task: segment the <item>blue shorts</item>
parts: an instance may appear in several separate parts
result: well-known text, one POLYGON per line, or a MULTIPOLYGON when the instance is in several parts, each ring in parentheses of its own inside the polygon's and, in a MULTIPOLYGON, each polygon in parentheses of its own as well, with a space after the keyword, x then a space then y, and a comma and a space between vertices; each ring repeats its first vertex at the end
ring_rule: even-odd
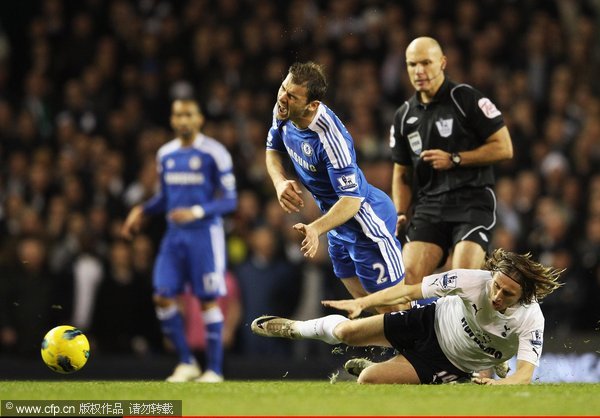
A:
POLYGON ((170 227, 163 238, 155 264, 153 278, 154 292, 158 295, 170 298, 182 293, 187 282, 191 285, 192 292, 202 300, 213 300, 226 294, 225 279, 224 280, 226 256, 225 237, 222 223, 219 222, 197 228, 178 228, 170 227))
POLYGON ((405 275, 400 243, 393 234, 385 239, 377 241, 361 240, 354 243, 346 242, 328 233, 329 249, 329 255, 332 261, 334 272, 337 277, 343 279, 357 276, 366 292, 372 293, 397 284, 404 279, 405 275))

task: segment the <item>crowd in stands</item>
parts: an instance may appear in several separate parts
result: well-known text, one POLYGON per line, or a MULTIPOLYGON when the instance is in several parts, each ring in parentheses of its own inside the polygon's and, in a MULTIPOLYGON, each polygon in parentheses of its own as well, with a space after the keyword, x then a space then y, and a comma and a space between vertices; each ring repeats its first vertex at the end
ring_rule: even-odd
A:
MULTIPOLYGON (((155 153, 172 135, 169 125, 170 102, 177 97, 198 97, 207 119, 203 132, 220 140, 233 155, 239 191, 239 208, 226 219, 232 295, 227 302, 236 316, 227 332, 229 349, 240 354, 285 354, 292 347, 252 338, 248 328, 252 318, 260 314, 313 315, 320 299, 347 296, 333 276, 324 245, 315 259, 305 260, 299 250, 300 238, 290 225, 317 218, 318 210, 307 197, 305 209, 298 215, 286 215, 278 204, 264 165, 265 141, 278 88, 291 62, 312 60, 324 65, 331 83, 326 102, 340 117, 354 138, 360 164, 371 184, 390 192, 391 164, 388 134, 395 109, 414 93, 405 72, 404 50, 413 37, 429 35, 439 40, 448 59, 447 74, 452 80, 471 84, 489 96, 503 113, 513 139, 515 158, 496 167, 498 214, 493 246, 532 254, 543 263, 566 269, 565 286, 543 302, 547 331, 563 337, 574 331, 594 332, 600 328, 600 113, 600 1, 430 0, 394 1, 378 0, 79 0, 43 0, 13 4, 14 20, 3 13, 0 25, 0 352, 18 355, 37 355, 43 333, 60 322, 83 328, 98 351, 142 354, 164 351, 151 300, 151 269, 165 220, 154 218, 132 242, 122 240, 117 231, 130 207, 150 197, 156 190, 155 153)), ((188 321, 198 321, 197 308, 189 307, 188 321)))

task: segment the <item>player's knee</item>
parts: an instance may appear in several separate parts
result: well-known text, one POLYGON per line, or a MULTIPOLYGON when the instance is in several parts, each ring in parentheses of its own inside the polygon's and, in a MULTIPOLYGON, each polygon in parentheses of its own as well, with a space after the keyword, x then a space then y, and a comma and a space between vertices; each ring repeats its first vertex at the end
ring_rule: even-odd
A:
POLYGON ((408 285, 416 284, 421 283, 421 282, 423 278, 423 273, 420 269, 412 267, 413 266, 406 266, 404 283, 408 285))
POLYGON ((340 342, 348 345, 352 345, 356 338, 359 334, 355 326, 354 325, 354 321, 346 321, 342 322, 336 326, 333 332, 336 338, 340 340, 340 342))
POLYGON ((357 380, 357 383, 362 384, 375 384, 382 383, 380 379, 380 376, 376 373, 374 371, 372 367, 368 367, 362 371, 359 376, 357 380))

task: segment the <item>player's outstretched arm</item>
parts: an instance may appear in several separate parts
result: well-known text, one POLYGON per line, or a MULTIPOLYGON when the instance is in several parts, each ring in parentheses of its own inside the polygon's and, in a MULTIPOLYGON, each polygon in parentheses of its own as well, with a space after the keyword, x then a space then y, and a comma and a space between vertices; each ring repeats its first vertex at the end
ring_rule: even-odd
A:
POLYGON ((317 251, 319 244, 319 237, 323 234, 344 223, 353 217, 359 210, 362 203, 361 199, 357 198, 344 196, 339 199, 330 209, 327 213, 322 216, 308 225, 301 223, 294 225, 293 228, 300 232, 304 237, 301 249, 305 257, 314 257, 317 251))
POLYGON ((535 370, 535 365, 527 361, 519 360, 517 362, 517 370, 513 374, 502 379, 496 379, 480 377, 474 377, 472 380, 474 383, 482 385, 505 385, 526 384, 530 384, 535 370))
POLYGON ((333 301, 328 300, 322 301, 322 305, 349 312, 349 318, 356 318, 363 311, 370 308, 399 305, 408 303, 411 301, 423 298, 421 284, 407 285, 402 283, 357 299, 333 301))

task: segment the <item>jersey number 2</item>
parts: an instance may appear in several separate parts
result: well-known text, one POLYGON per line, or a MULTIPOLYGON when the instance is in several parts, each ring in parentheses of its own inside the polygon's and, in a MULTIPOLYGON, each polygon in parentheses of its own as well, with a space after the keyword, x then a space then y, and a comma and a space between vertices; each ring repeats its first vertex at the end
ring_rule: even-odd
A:
POLYGON ((385 266, 381 263, 376 263, 372 266, 374 270, 378 270, 379 272, 378 278, 377 278, 376 282, 377 284, 381 284, 387 282, 388 278, 385 275, 385 266))

